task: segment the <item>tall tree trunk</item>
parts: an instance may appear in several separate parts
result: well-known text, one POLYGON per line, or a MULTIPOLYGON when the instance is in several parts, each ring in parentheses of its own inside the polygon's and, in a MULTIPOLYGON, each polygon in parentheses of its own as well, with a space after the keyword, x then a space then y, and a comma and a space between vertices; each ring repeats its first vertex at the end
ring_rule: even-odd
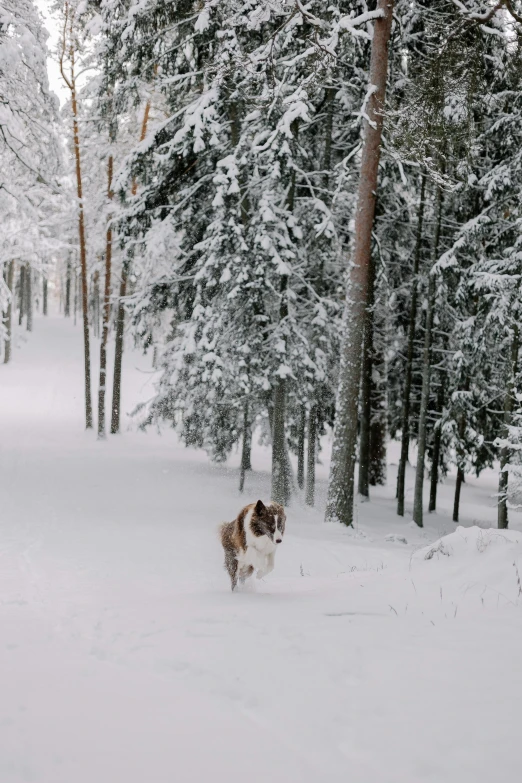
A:
POLYGON ((370 257, 368 276, 368 288, 364 330, 362 370, 360 434, 359 441, 359 462, 358 493, 363 497, 369 500, 370 449, 370 440, 372 413, 372 386, 373 354, 374 350, 373 341, 374 312, 373 314, 374 301, 375 261, 370 257))
POLYGON ((113 383, 112 410, 111 417, 111 434, 117 434, 120 430, 121 388, 122 363, 124 343, 124 325, 125 319, 124 298, 126 294, 128 270, 128 260, 124 259, 121 272, 115 339, 115 357, 113 383))
POLYGON ((26 315, 27 313, 26 327, 27 331, 32 332, 33 326, 33 298, 32 283, 33 271, 30 266, 27 266, 26 273, 26 315))
POLYGON ((71 307, 71 266, 70 259, 68 259, 66 269, 65 293, 64 314, 65 317, 70 317, 71 307))
POLYGON ((318 415, 317 405, 313 405, 310 410, 308 424, 307 462, 305 501, 307 505, 314 506, 315 500, 315 476, 316 458, 317 436, 317 413, 318 415))
POLYGON ((461 467, 458 467, 457 472, 457 476, 456 480, 454 500, 453 511, 453 521, 458 523, 459 519, 460 503, 461 488, 464 481, 464 472, 461 467))
POLYGON ((48 282, 46 277, 44 277, 43 280, 43 315, 46 316, 48 315, 48 282))
MULTIPOLYGON (((111 434, 117 434, 120 430, 122 364, 124 345, 125 312, 124 301, 127 290, 127 285, 130 261, 126 256, 123 261, 121 272, 115 340, 115 354, 111 422, 111 434)), ((144 140, 146 136, 151 106, 150 98, 145 105, 140 134, 140 142, 144 140)), ((131 190, 132 196, 137 194, 137 182, 134 178, 131 190)), ((157 73, 158 66, 154 67, 154 77, 157 73)))
POLYGON ((26 287, 25 283, 26 271, 25 265, 21 265, 19 273, 19 314, 18 325, 21 326, 23 321, 23 317, 25 313, 26 291, 25 289, 26 287))
POLYGON ((354 230, 354 241, 350 267, 343 321, 343 332, 335 427, 326 516, 326 521, 336 521, 350 526, 353 522, 354 473, 357 432, 363 334, 366 308, 369 270, 383 122, 388 61, 388 46, 392 24, 393 0, 378 0, 377 8, 383 15, 375 20, 371 51, 370 80, 373 90, 368 101, 364 137, 354 230))
POLYGON ((6 283, 11 295, 10 298, 7 309, 6 318, 6 336, 4 346, 4 364, 7 364, 11 358, 12 345, 13 297, 14 293, 13 289, 14 285, 14 278, 15 264, 13 260, 9 262, 6 283))
POLYGON ((298 458, 297 481, 299 489, 303 489, 304 485, 305 471, 305 441, 306 419, 306 410, 304 405, 301 406, 298 434, 298 443, 297 454, 298 458))
MULTIPOLYGON (((98 438, 106 438, 105 425, 105 399, 107 372, 107 346, 110 320, 111 274, 112 252, 112 228, 111 221, 112 217, 109 213, 106 231, 105 272, 105 277, 103 309, 102 336, 100 346, 100 370, 98 400, 98 438)), ((112 180, 113 178, 113 157, 111 153, 108 158, 107 171, 107 198, 110 203, 113 198, 112 180)))
POLYGON ((437 412, 439 415, 439 421, 434 428, 434 435, 430 485, 429 512, 433 512, 436 510, 437 492, 439 480, 439 476, 441 453, 442 436, 441 419, 444 407, 446 374, 444 370, 440 374, 440 383, 437 395, 437 412))
POLYGON ((406 466, 408 459, 410 436, 410 417, 411 395, 415 334, 417 315, 418 285, 417 279, 421 254, 425 203, 426 174, 423 174, 421 182, 420 202, 419 206, 412 278, 410 308, 407 343, 407 351, 403 397, 402 427, 401 440, 401 450, 398 470, 397 493, 397 514, 404 517, 405 483, 406 466))
POLYGON ((94 273, 92 280, 92 319, 93 333, 96 338, 100 337, 100 274, 97 269, 94 273))
POLYGON ((431 267, 428 271, 428 284, 424 347, 423 354, 422 387, 418 427, 418 445, 413 514, 413 519, 419 527, 423 527, 423 489, 427 432, 427 418, 430 392, 431 370, 431 352, 432 336, 435 302, 435 276, 432 270, 438 258, 442 205, 442 189, 438 185, 437 190, 435 209, 435 227, 433 240, 432 261, 431 267))
MULTIPOLYGON (((504 402, 504 437, 508 437, 508 429, 512 421, 512 413, 515 401, 515 380, 518 369, 519 335, 518 327, 515 326, 511 349, 507 387, 504 402)), ((500 457, 500 467, 498 491, 498 529, 507 529, 509 521, 508 516, 507 496, 509 477, 507 470, 510 460, 510 450, 508 446, 504 446, 501 450, 500 457)))
POLYGON ((61 74, 71 94, 71 104, 73 124, 73 143, 74 149, 78 207, 78 224, 80 255, 81 275, 84 357, 85 414, 86 428, 89 429, 93 427, 93 419, 91 389, 90 351, 88 299, 87 259, 82 177, 81 156, 78 116, 77 94, 76 89, 74 27, 74 13, 70 8, 70 4, 66 1, 63 37, 63 44, 60 62, 61 74), (65 73, 64 58, 68 49, 70 72, 69 78, 65 73), (70 37, 67 47, 67 33, 70 37))
POLYGON ((244 492, 245 475, 247 470, 250 469, 250 445, 251 441, 250 434, 249 411, 248 399, 244 406, 242 442, 242 449, 240 467, 240 474, 239 491, 244 492))
POLYGON ((272 449, 272 465, 271 498, 276 502, 286 506, 289 500, 290 482, 286 449, 286 433, 285 429, 286 413, 286 378, 278 376, 276 383, 274 395, 273 424, 272 449))

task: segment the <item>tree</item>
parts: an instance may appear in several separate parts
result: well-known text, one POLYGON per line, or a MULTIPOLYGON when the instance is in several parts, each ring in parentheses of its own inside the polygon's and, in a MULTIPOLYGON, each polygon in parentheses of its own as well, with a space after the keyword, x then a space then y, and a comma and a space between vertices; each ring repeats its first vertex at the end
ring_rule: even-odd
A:
POLYGON ((355 235, 352 258, 350 266, 343 325, 343 339, 333 447, 326 516, 326 521, 337 521, 350 526, 353 522, 353 492, 362 343, 367 298, 368 276, 380 154, 388 64, 388 46, 391 30, 393 7, 393 0, 378 0, 372 45, 368 101, 361 161, 360 177, 354 231, 355 235))
POLYGON ((87 430, 93 427, 92 399, 91 394, 90 339, 89 330, 88 286, 87 265, 87 250, 85 228, 85 216, 83 194, 82 167, 82 161, 79 130, 79 112, 77 95, 76 72, 76 61, 79 49, 78 10, 76 3, 66 0, 62 7, 62 21, 63 25, 60 58, 60 69, 62 77, 71 95, 71 105, 77 198, 78 202, 78 229, 80 256, 84 357, 85 422, 87 430))

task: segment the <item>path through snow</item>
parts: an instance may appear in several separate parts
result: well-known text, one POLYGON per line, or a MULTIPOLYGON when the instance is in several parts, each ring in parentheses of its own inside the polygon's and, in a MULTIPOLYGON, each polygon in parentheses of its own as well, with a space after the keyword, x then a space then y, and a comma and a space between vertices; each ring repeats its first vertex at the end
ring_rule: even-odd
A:
MULTIPOLYGON (((267 454, 259 448, 244 500, 237 493, 237 456, 228 467, 212 467, 203 454, 180 447, 172 434, 126 432, 103 443, 82 431, 81 332, 63 319, 37 320, 36 330, 0 374, 0 779, 4 783, 208 783, 346 783, 486 783, 513 775, 520 766, 519 727, 522 698, 522 609, 514 566, 522 561, 516 543, 502 541, 501 560, 482 551, 471 559, 443 555, 427 560, 413 552, 455 528, 447 516, 431 516, 423 532, 394 516, 391 484, 359 509, 360 529, 355 533, 321 523, 322 513, 294 505, 288 512, 288 533, 278 555, 275 572, 251 589, 231 595, 215 532, 219 520, 232 518, 243 503, 268 494, 267 454)), ((150 394, 149 358, 127 353, 124 408, 150 394)), ((469 520, 494 521, 492 490, 482 481, 466 486, 469 520)), ((451 492, 442 490, 442 508, 448 507, 451 492)), ((319 496, 324 499, 325 466, 319 496)), ((468 542, 475 553, 476 531, 468 542)), ((461 527, 457 535, 473 535, 461 527)))

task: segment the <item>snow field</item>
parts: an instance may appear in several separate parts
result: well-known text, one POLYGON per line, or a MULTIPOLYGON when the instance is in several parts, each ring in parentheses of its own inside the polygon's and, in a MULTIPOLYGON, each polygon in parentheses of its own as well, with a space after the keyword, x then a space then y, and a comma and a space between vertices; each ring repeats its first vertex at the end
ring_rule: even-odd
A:
MULTIPOLYGON (((321 523, 328 463, 321 466, 318 509, 304 508, 298 500, 288 510, 287 536, 277 555, 274 574, 232 595, 215 532, 218 521, 233 518, 243 503, 268 495, 267 452, 258 448, 243 498, 237 491, 237 455, 225 467, 210 466, 205 455, 179 446, 171 430, 162 434, 129 432, 101 443, 82 429, 81 331, 62 319, 37 320, 35 331, 0 373, 0 778, 1 783, 171 783, 240 783, 314 783, 352 780, 358 783, 485 783, 513 775, 519 767, 518 733, 522 693, 521 616, 522 533, 483 529, 495 522, 490 478, 467 482, 462 499, 465 527, 455 527, 445 512, 451 503, 452 481, 441 487, 441 514, 429 516, 424 531, 394 515, 392 466, 388 486, 358 508, 358 530, 351 531, 321 523)), ((124 411, 151 392, 150 358, 126 352, 124 411)))

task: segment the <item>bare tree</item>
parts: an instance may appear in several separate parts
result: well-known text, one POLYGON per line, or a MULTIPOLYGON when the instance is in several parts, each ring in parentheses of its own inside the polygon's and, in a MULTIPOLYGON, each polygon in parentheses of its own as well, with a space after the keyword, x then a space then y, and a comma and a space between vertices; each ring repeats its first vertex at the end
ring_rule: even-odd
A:
POLYGON ((63 79, 71 94, 71 103, 73 127, 73 144, 74 148, 78 206, 78 224, 80 255, 82 299, 84 354, 85 407, 86 429, 93 428, 93 419, 91 389, 90 352, 88 301, 87 261, 82 178, 81 152, 79 130, 77 94, 75 61, 76 53, 75 14, 70 2, 65 1, 63 8, 63 21, 62 44, 60 56, 60 71, 63 79), (66 61, 68 65, 68 74, 66 74, 66 61))

